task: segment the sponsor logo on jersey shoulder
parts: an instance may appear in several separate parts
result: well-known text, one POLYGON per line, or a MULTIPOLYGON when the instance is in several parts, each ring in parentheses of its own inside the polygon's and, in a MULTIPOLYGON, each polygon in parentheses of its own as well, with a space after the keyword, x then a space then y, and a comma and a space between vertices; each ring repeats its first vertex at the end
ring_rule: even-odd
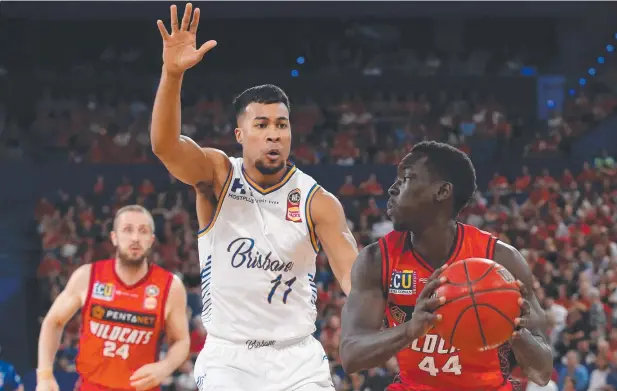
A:
POLYGON ((144 300, 144 305, 143 303, 144 308, 148 310, 152 310, 156 308, 158 303, 156 298, 154 297, 146 297, 144 300))
POLYGON ((287 203, 286 220, 298 223, 302 222, 300 211, 300 207, 301 195, 300 189, 296 188, 289 193, 287 197, 287 203))
POLYGON ((392 275, 391 282, 389 290, 392 293, 402 295, 411 295, 416 294, 416 290, 417 276, 416 272, 412 270, 393 270, 392 275))
POLYGON ((110 301, 114 300, 115 290, 115 286, 110 283, 102 283, 97 281, 93 284, 92 297, 99 300, 110 301))
POLYGON ((145 295, 148 297, 155 297, 159 295, 160 291, 157 285, 150 285, 145 288, 145 295))

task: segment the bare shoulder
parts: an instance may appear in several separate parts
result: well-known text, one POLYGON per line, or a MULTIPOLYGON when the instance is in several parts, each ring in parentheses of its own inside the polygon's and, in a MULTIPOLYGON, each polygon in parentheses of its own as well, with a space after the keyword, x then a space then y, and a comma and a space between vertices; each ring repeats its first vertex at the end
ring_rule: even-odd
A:
POLYGON ((169 291, 168 297, 169 297, 168 301, 168 305, 172 302, 180 299, 186 301, 186 289, 180 277, 172 273, 172 278, 171 285, 169 291))
POLYGON ((378 242, 374 242, 361 250, 352 269, 352 291, 357 290, 383 289, 381 280, 382 270, 382 259, 381 248, 378 242))
POLYGON ((310 202, 310 212, 313 218, 317 220, 321 218, 331 218, 336 216, 340 217, 342 214, 344 217, 343 207, 338 198, 331 193, 321 187, 319 187, 316 191, 310 202))
POLYGON ((222 179, 223 183, 231 167, 231 162, 227 154, 223 151, 218 149, 212 148, 202 148, 203 153, 208 157, 208 162, 213 166, 216 178, 214 178, 218 180, 222 179))
POLYGON ((71 275, 68 281, 63 293, 67 295, 74 296, 78 296, 82 304, 85 302, 88 293, 88 289, 90 284, 90 278, 93 265, 91 264, 85 264, 76 269, 71 275))
POLYGON ((532 281, 532 274, 527 262, 520 252, 515 247, 500 241, 496 241, 495 250, 494 261, 500 264, 513 274, 514 277, 522 282, 526 285, 530 284, 532 281))

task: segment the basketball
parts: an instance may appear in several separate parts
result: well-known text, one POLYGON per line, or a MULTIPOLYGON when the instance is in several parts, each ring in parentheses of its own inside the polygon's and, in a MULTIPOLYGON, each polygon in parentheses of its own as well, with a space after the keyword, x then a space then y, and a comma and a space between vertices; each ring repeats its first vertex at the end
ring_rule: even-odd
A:
POLYGON ((497 347, 508 340, 511 336, 515 327, 514 320, 521 315, 521 308, 518 301, 521 296, 520 289, 511 273, 502 266, 490 260, 478 258, 474 258, 454 262, 441 275, 447 277, 447 281, 436 290, 436 295, 446 297, 446 302, 434 312, 442 315, 442 319, 435 327, 435 332, 455 347, 463 351, 473 351, 486 350, 497 347))

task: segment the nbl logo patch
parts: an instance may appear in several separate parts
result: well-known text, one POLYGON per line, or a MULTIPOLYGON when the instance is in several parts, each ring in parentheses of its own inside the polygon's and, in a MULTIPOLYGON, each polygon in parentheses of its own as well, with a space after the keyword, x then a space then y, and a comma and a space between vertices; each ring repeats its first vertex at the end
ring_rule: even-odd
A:
POLYGON ((298 223, 302 222, 300 211, 300 207, 301 195, 300 189, 296 188, 289 193, 287 197, 287 203, 286 220, 298 223))
POLYGON ((115 286, 110 283, 102 283, 97 281, 93 284, 92 297, 96 299, 107 301, 112 301, 114 298, 115 290, 115 286))
POLYGON ((403 295, 412 295, 416 293, 417 275, 415 271, 411 270, 394 270, 392 273, 391 283, 389 288, 389 292, 396 294, 403 295))

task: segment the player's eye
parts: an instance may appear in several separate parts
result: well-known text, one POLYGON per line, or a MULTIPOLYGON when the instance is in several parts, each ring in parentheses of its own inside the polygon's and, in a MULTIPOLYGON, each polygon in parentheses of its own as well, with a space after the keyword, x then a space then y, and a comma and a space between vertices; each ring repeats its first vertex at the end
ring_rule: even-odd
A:
POLYGON ((287 123, 281 123, 277 124, 277 127, 280 129, 285 129, 289 126, 288 125, 287 123))
POLYGON ((263 123, 257 123, 255 126, 260 129, 265 129, 267 126, 267 124, 263 123))

